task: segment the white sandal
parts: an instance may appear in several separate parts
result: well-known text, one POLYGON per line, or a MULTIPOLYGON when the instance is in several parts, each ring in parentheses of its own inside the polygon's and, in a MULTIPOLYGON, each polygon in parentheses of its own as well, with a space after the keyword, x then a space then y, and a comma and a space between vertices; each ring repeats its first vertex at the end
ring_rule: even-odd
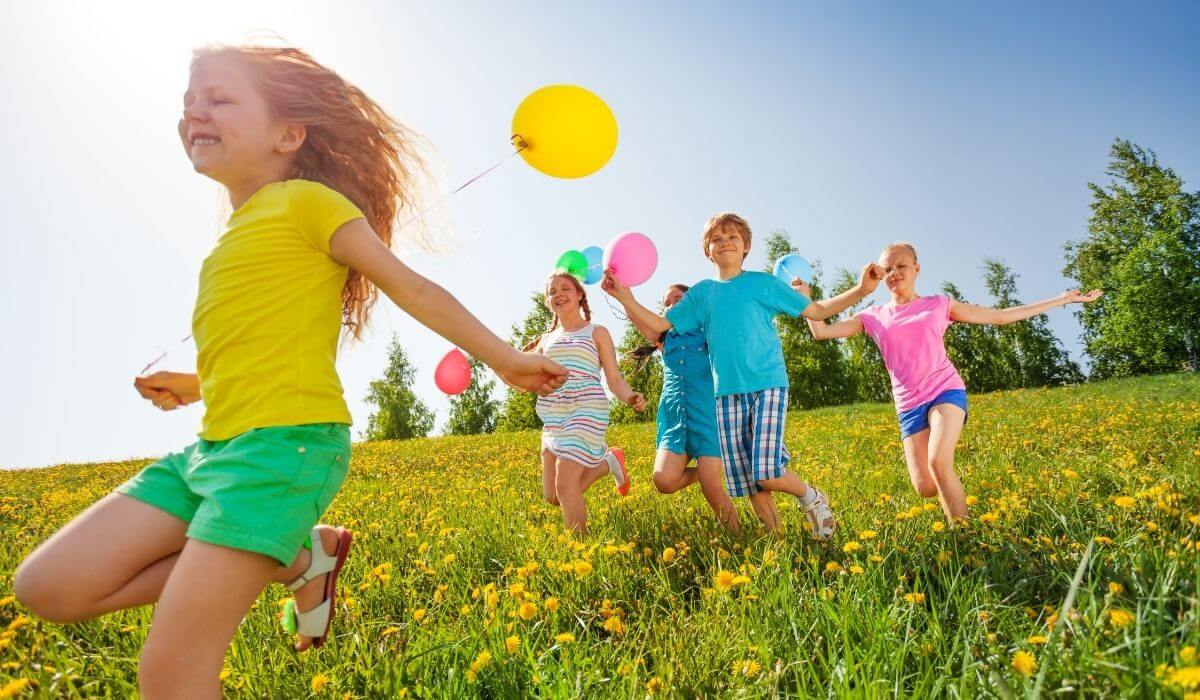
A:
POLYGON ((318 528, 314 527, 309 535, 312 546, 310 564, 306 571, 288 584, 287 588, 294 592, 319 576, 327 574, 325 585, 323 601, 311 610, 301 612, 295 609, 294 599, 290 601, 285 612, 284 629, 313 639, 313 648, 320 648, 325 642, 336 611, 336 586, 338 577, 345 563, 352 540, 352 532, 341 527, 337 528, 338 545, 334 555, 327 554, 324 550, 318 528), (290 614, 291 620, 285 619, 290 614))
POLYGON ((811 504, 801 506, 809 519, 811 534, 816 540, 827 540, 832 537, 836 528, 836 521, 826 495, 819 489, 814 486, 807 486, 815 492, 815 498, 811 504), (834 521, 832 526, 825 527, 826 520, 834 521))

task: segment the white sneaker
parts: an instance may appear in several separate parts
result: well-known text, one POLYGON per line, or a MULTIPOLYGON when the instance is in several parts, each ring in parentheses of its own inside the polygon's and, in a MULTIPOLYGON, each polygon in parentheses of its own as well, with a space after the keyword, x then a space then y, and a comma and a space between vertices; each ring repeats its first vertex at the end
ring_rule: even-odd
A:
POLYGON ((819 489, 809 484, 808 488, 814 492, 815 498, 810 504, 802 505, 802 509, 807 515, 810 525, 811 535, 817 540, 827 540, 832 537, 836 528, 836 521, 826 495, 819 489))

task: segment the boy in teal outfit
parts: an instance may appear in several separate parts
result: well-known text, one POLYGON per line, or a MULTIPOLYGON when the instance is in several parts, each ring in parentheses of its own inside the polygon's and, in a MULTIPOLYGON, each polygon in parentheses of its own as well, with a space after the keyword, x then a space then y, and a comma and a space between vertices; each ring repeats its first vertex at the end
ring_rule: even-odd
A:
POLYGON ((672 329, 680 333, 701 331, 709 346, 716 400, 717 419, 726 484, 731 496, 750 496, 756 513, 772 531, 782 528, 771 492, 780 491, 796 496, 809 521, 812 536, 828 540, 836 529, 836 520, 824 493, 787 469, 790 457, 784 443, 788 382, 781 343, 772 319, 780 313, 819 320, 835 315, 871 294, 883 276, 875 262, 864 266, 857 286, 840 295, 820 302, 808 300, 806 283, 793 279, 794 289, 768 273, 743 270, 743 264, 751 245, 751 233, 748 223, 737 214, 723 213, 710 218, 703 228, 702 249, 715 266, 718 278, 697 283, 663 318, 637 303, 629 289, 607 272, 601 288, 620 302, 636 325, 661 333, 672 329))

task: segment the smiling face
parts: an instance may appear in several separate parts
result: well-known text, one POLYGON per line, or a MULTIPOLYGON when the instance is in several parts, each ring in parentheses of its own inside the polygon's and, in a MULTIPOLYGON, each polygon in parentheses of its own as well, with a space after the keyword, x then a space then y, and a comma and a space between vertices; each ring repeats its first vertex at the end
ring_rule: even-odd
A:
POLYGON ((914 293, 915 283, 920 271, 920 266, 914 254, 908 247, 900 246, 890 246, 881 253, 878 261, 884 272, 884 281, 889 291, 894 296, 905 297, 914 293))
MULTIPOLYGON (((179 127, 185 150, 196 171, 228 186, 287 166, 298 148, 296 126, 279 123, 272 117, 269 105, 254 85, 248 65, 234 55, 217 53, 201 57, 193 65, 187 90, 184 96, 184 112, 179 127)), ((304 140, 301 130, 299 140, 304 140)))
POLYGON ((737 226, 728 223, 708 233, 705 242, 705 253, 707 257, 719 266, 741 265, 749 252, 750 246, 744 235, 737 226))
POLYGON ((560 318, 566 317, 570 318, 579 313, 581 300, 583 296, 583 291, 578 281, 570 275, 555 275, 549 280, 546 291, 546 303, 551 312, 560 318))

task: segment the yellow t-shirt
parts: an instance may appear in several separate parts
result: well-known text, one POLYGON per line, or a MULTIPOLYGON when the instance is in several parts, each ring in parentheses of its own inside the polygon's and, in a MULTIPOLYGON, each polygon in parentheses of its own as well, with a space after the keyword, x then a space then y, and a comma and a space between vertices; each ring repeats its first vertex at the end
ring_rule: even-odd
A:
POLYGON ((315 423, 352 423, 334 363, 341 326, 341 292, 349 270, 329 256, 331 235, 343 224, 364 214, 342 194, 313 181, 289 180, 265 185, 231 215, 226 230, 202 265, 192 327, 197 349, 197 367, 205 409, 200 436, 208 440, 226 440, 254 428, 315 423))

